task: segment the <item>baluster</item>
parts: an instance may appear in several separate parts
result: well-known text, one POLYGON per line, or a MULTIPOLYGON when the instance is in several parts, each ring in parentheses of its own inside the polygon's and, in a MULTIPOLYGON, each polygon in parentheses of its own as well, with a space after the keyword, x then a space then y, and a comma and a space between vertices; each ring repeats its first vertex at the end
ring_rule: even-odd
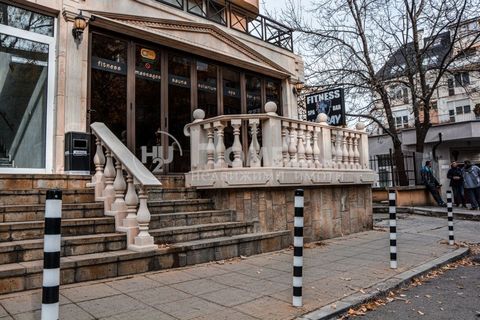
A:
POLYGON ((118 159, 115 159, 116 176, 113 185, 115 193, 115 200, 112 204, 111 208, 113 213, 115 217, 115 223, 117 231, 122 225, 125 218, 126 214, 126 206, 124 198, 127 186, 123 174, 122 165, 118 159))
POLYGON ((344 168, 348 168, 349 159, 348 144, 348 132, 344 131, 342 133, 342 146, 343 160, 342 167, 344 168))
POLYGON ((360 160, 360 154, 358 146, 359 146, 359 141, 360 135, 356 133, 354 135, 354 141, 353 145, 354 151, 354 167, 357 169, 361 169, 360 160))
POLYGON ((215 149, 216 153, 216 161, 214 167, 215 168, 224 168, 226 167, 225 156, 225 150, 226 150, 224 142, 224 130, 225 126, 224 125, 221 121, 216 121, 218 122, 214 122, 214 128, 216 129, 217 139, 217 144, 215 149))
POLYGON ((138 202, 138 199, 134 184, 132 175, 127 171, 127 192, 125 198, 125 202, 127 210, 127 215, 122 226, 127 227, 137 227, 137 219, 136 215, 138 202))
POLYGON ((105 213, 111 210, 111 206, 115 198, 115 191, 113 185, 116 173, 114 168, 113 161, 111 151, 107 149, 106 152, 106 163, 104 171, 105 184, 105 188, 103 192, 104 203, 104 207, 105 213))
POLYGON ((289 123, 285 121, 282 121, 282 133, 281 131, 282 139, 282 150, 283 166, 286 167, 288 166, 289 158, 289 152, 288 154, 289 148, 289 144, 288 142, 289 138, 289 134, 288 129, 289 123))
POLYGON ((240 141, 241 127, 241 123, 243 122, 239 119, 231 119, 231 124, 233 128, 234 142, 232 147, 232 151, 234 155, 234 159, 232 165, 232 167, 237 168, 244 166, 243 165, 241 157, 242 151, 242 145, 240 141))
POLYGON ((314 168, 313 155, 313 150, 311 142, 313 127, 311 126, 307 126, 305 143, 306 147, 305 146, 305 151, 307 166, 309 168, 314 168))
POLYGON ((95 165, 95 170, 96 172, 92 179, 92 183, 94 184, 95 188, 95 200, 98 201, 103 200, 103 191, 105 186, 104 183, 104 173, 105 157, 103 152, 103 148, 101 142, 99 138, 96 138, 96 152, 93 161, 95 165))
POLYGON ((250 167, 259 167, 261 166, 261 162, 259 156, 259 152, 260 148, 258 140, 258 131, 259 119, 249 119, 249 125, 251 129, 251 138, 252 140, 249 149, 249 159, 250 159, 249 163, 250 167))
POLYGON ((298 167, 297 156, 297 131, 296 133, 297 124, 292 122, 290 124, 290 139, 289 150, 290 159, 289 166, 292 167, 298 167))
POLYGON ((147 202, 148 196, 144 186, 140 186, 139 191, 139 206, 137 214, 137 221, 139 229, 139 234, 135 237, 134 244, 128 248, 135 251, 148 251, 156 249, 157 247, 154 243, 154 239, 149 233, 149 224, 151 219, 151 215, 148 208, 147 202))
MULTIPOLYGON (((334 168, 336 167, 337 160, 336 153, 336 131, 332 130, 331 131, 331 144, 332 162, 331 167, 334 168)), ((323 128, 322 129, 323 131, 323 128)))
POLYGON ((343 132, 339 131, 341 130, 336 130, 336 140, 335 144, 336 152, 335 151, 336 157, 336 167, 340 169, 342 168, 343 151, 342 146, 342 140, 343 132))
POLYGON ((298 133, 298 143, 297 150, 299 166, 303 168, 307 166, 307 163, 305 159, 305 141, 304 134, 306 127, 306 126, 302 124, 299 126, 298 133))
POLYGON ((354 139, 354 134, 353 132, 349 132, 348 135, 349 136, 348 140, 348 144, 349 162, 349 167, 350 169, 354 169, 355 168, 354 161, 354 151, 353 147, 354 139))
POLYGON ((207 140, 208 138, 207 147, 207 160, 206 169, 214 169, 215 160, 215 152, 214 137, 214 133, 213 128, 211 123, 206 123, 208 124, 204 124, 204 129, 207 130, 207 140))
POLYGON ((318 127, 314 127, 313 130, 313 167, 316 168, 321 168, 320 155, 320 150, 319 145, 318 136, 321 130, 322 129, 318 127))

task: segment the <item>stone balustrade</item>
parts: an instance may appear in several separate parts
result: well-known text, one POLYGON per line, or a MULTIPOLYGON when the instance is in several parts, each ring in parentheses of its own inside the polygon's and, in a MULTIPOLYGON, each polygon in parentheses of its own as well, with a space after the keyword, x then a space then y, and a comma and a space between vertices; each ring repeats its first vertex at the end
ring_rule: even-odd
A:
POLYGON ((193 112, 194 121, 185 127, 184 132, 191 139, 191 170, 187 175, 187 185, 200 188, 256 187, 263 186, 318 185, 327 184, 372 184, 376 175, 369 169, 368 156, 368 139, 364 123, 358 122, 355 129, 330 126, 327 122, 327 117, 324 113, 319 115, 316 123, 278 116, 276 112, 276 106, 272 101, 265 105, 266 114, 224 115, 206 119, 204 111, 199 108, 193 112))
POLYGON ((104 205, 105 215, 115 217, 116 230, 127 234, 127 248, 134 251, 148 251, 157 249, 153 238, 149 233, 150 213, 147 205, 148 193, 148 188, 161 186, 160 182, 112 132, 102 123, 91 124, 92 131, 96 138, 96 149, 94 157, 95 171, 91 184, 95 189, 95 201, 103 201, 104 205))

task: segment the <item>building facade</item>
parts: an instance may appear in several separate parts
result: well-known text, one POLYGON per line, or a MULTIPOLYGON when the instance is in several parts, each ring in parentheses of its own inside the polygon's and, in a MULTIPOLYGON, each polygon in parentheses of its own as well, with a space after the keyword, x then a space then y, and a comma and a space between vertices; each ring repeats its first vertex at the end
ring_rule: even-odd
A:
MULTIPOLYGON (((432 98, 430 116, 432 126, 427 135, 423 154, 415 154, 416 137, 415 136, 413 108, 411 102, 410 91, 407 87, 400 85, 392 85, 389 89, 391 96, 393 116, 406 155, 412 159, 406 161, 410 185, 420 183, 418 173, 422 164, 427 160, 433 160, 433 165, 436 175, 444 186, 448 186, 449 181, 446 177, 451 161, 457 161, 461 163, 468 159, 480 164, 480 134, 478 130, 480 125, 480 73, 478 68, 480 61, 480 41, 476 41, 468 50, 461 59, 456 60, 449 69, 438 85, 432 98)), ((369 144, 371 160, 380 176, 377 186, 391 186, 396 178, 391 178, 393 168, 390 161, 381 161, 389 158, 390 150, 393 150, 393 145, 390 137, 377 128, 371 128, 369 138, 369 144)), ((426 64, 441 60, 450 44, 450 32, 444 32, 431 46, 431 59, 426 64)), ((472 19, 462 24, 459 31, 465 35, 458 37, 466 42, 472 37, 477 36, 480 29, 480 23, 478 19, 472 19)), ((388 67, 393 75, 405 65, 392 64, 388 67)), ((454 54, 463 47, 461 41, 454 44, 454 54)))
POLYGON ((294 85, 303 81, 303 64, 301 58, 293 53, 292 32, 287 27, 260 15, 258 1, 164 0, 77 1, 73 0, 2 1, 0 3, 0 87, 0 173, 63 173, 65 169, 65 133, 70 132, 89 132, 90 123, 104 122, 145 165, 158 173, 183 173, 189 170, 189 141, 183 133, 183 127, 192 120, 192 111, 197 108, 204 109, 208 117, 226 114, 261 113, 266 102, 273 101, 277 104, 281 115, 297 118, 296 99, 293 91, 294 85), (180 147, 172 148, 176 161, 159 165, 151 162, 157 157, 169 158, 168 149, 175 141, 180 147), (86 27, 83 33, 75 31, 79 15, 86 21, 86 27))

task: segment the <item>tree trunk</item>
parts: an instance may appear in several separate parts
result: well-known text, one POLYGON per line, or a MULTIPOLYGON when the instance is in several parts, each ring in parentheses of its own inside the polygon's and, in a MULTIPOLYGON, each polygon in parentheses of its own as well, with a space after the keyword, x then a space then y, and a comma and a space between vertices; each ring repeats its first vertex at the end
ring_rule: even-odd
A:
POLYGON ((398 181, 394 181, 394 185, 397 186, 408 186, 409 184, 409 179, 407 174, 405 170, 405 164, 402 149, 402 144, 400 143, 394 143, 394 151, 393 158, 395 166, 395 175, 394 175, 397 180, 398 181))

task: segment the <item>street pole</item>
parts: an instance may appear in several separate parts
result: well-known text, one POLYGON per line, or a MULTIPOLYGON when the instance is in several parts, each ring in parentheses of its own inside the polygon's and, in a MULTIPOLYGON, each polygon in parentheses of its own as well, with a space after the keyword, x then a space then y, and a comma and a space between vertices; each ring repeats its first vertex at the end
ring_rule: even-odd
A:
POLYGON ((303 262, 303 235, 304 219, 303 215, 304 203, 304 193, 303 189, 297 189, 295 192, 295 198, 294 203, 295 207, 294 218, 294 247, 293 270, 293 303, 292 301, 294 307, 300 307, 303 305, 302 298, 302 290, 303 280, 302 276, 303 262))

